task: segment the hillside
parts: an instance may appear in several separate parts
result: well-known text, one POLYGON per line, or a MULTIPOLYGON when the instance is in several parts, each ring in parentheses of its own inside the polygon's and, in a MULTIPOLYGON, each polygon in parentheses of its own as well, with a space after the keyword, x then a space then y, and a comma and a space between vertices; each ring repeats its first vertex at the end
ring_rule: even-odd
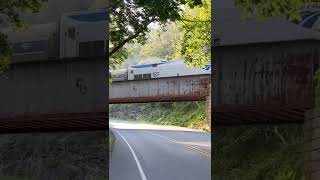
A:
POLYGON ((206 118, 206 106, 205 102, 175 102, 173 103, 156 103, 134 104, 123 104, 109 105, 109 116, 112 118, 128 120, 141 121, 158 124, 165 125, 172 125, 192 128, 208 130, 208 128, 204 122, 206 118))
POLYGON ((253 126, 218 128, 214 129, 213 136, 214 147, 213 152, 214 159, 212 167, 213 179, 234 180, 299 180, 303 179, 303 162, 304 158, 303 153, 303 131, 301 125, 287 125, 283 126, 261 126, 257 127, 253 126))

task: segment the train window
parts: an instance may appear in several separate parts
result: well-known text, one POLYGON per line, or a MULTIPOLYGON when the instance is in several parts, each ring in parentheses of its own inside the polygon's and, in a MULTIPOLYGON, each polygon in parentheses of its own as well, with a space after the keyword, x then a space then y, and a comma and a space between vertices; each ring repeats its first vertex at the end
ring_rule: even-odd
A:
POLYGON ((104 48, 105 42, 103 41, 90 41, 88 42, 80 42, 79 45, 79 56, 82 57, 99 56, 103 56, 105 53, 104 48))
POLYGON ((312 27, 316 21, 317 21, 320 16, 320 14, 316 14, 318 15, 315 15, 307 20, 303 25, 303 27, 309 28, 313 28, 312 27))
POLYGON ((211 66, 212 65, 205 65, 205 69, 204 67, 205 70, 210 70, 211 66))
POLYGON ((143 77, 141 78, 146 79, 151 79, 151 74, 143 74, 143 77))
POLYGON ((13 52, 14 54, 25 53, 33 53, 42 52, 46 50, 45 47, 48 42, 44 40, 40 40, 40 41, 27 42, 17 43, 13 44, 13 48, 12 46, 13 52))
POLYGON ((142 79, 142 74, 138 74, 134 75, 134 80, 137 80, 142 79))
POLYGON ((133 70, 131 70, 130 73, 133 74, 133 70))

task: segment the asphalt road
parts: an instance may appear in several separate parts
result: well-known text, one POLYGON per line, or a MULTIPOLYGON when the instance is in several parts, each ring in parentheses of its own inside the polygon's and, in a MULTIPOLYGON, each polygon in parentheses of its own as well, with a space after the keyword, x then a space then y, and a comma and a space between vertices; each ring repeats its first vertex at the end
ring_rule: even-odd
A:
POLYGON ((116 137, 109 165, 109 179, 112 180, 207 180, 211 179, 211 148, 210 133, 200 131, 196 131, 184 128, 162 126, 156 125, 151 125, 121 121, 110 120, 110 126, 116 137))

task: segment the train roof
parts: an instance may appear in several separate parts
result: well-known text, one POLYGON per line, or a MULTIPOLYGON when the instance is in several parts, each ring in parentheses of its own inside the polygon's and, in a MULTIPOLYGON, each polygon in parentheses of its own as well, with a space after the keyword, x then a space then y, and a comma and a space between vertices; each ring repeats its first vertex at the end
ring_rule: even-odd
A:
POLYGON ((91 10, 76 12, 66 13, 61 17, 66 18, 70 18, 77 21, 88 22, 106 21, 110 20, 109 19, 109 16, 107 11, 104 9, 99 9, 97 10, 91 10))
POLYGON ((129 66, 132 68, 144 68, 151 67, 155 67, 159 65, 164 64, 172 63, 175 61, 162 61, 158 63, 145 64, 135 65, 129 66))
POLYGON ((216 46, 240 45, 243 44, 260 43, 279 42, 301 40, 320 40, 320 33, 316 31, 304 28, 285 19, 286 18, 276 17, 271 18, 261 21, 257 20, 254 18, 245 19, 241 19, 242 14, 241 9, 235 6, 233 0, 224 0, 222 1, 217 1, 212 8, 214 13, 215 28, 213 29, 213 33, 216 40, 211 42, 217 42, 216 46))
MULTIPOLYGON (((158 63, 143 64, 135 65, 130 66, 130 68, 141 68, 156 67, 159 65, 179 65, 184 64, 184 60, 177 60, 175 61, 162 61, 158 63)), ((208 68, 209 65, 211 68, 211 64, 206 64, 204 68, 208 68)))

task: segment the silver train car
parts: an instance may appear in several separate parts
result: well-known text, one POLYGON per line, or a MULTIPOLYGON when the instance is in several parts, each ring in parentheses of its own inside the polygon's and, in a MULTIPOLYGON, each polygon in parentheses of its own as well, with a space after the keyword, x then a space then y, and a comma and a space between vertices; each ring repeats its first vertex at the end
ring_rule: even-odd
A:
POLYGON ((23 30, 18 30, 11 28, 2 29, 1 32, 8 36, 8 40, 13 52, 12 62, 34 61, 56 59, 73 58, 82 57, 105 56, 107 48, 107 43, 106 43, 108 27, 108 15, 106 10, 100 9, 102 10, 93 10, 69 13, 63 14, 59 22, 53 23, 33 25, 23 30))
POLYGON ((136 80, 147 79, 152 79, 168 77, 185 76, 204 74, 211 74, 211 65, 207 65, 202 68, 192 68, 186 65, 185 65, 183 61, 162 61, 158 63, 149 64, 135 65, 131 66, 126 69, 122 69, 111 71, 112 80, 115 81, 136 80))

